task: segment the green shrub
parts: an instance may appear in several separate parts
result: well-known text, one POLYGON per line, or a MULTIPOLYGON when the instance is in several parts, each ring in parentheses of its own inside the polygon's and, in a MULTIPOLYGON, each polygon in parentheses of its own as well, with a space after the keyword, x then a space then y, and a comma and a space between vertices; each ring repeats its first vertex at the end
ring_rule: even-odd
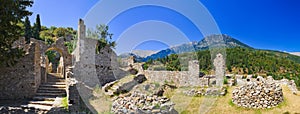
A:
POLYGON ((228 84, 228 80, 229 79, 225 78, 224 77, 223 84, 228 84))

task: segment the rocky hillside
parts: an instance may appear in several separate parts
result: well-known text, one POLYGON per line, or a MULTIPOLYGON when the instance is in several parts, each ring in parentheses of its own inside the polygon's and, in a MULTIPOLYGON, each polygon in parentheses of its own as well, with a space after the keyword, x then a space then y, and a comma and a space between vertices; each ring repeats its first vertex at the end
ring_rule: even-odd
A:
POLYGON ((172 47, 168 49, 160 51, 159 52, 147 57, 143 59, 143 61, 147 61, 151 59, 154 60, 156 59, 165 57, 171 54, 177 54, 189 52, 193 52, 202 50, 206 50, 210 48, 226 47, 227 48, 240 47, 249 48, 253 48, 249 46, 227 35, 212 35, 204 38, 199 42, 192 42, 185 44, 177 46, 172 47))

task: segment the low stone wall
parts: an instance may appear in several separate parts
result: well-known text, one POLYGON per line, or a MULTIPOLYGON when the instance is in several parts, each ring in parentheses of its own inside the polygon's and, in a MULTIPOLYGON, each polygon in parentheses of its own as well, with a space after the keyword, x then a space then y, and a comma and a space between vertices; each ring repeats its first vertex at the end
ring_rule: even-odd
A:
POLYGON ((179 87, 182 86, 199 86, 203 87, 204 86, 208 86, 209 82, 209 79, 207 78, 202 78, 194 77, 187 71, 146 71, 148 70, 144 71, 146 78, 152 82, 165 83, 173 83, 177 86, 179 87))
POLYGON ((268 82, 262 78, 257 78, 257 80, 255 81, 251 81, 247 82, 247 84, 237 88, 233 90, 232 95, 233 93, 232 99, 233 103, 237 105, 238 106, 248 108, 256 108, 258 109, 275 107, 276 106, 283 101, 283 94, 280 85, 273 82, 268 82))
POLYGON ((25 52, 26 50, 26 55, 18 60, 18 62, 15 66, 9 67, 4 67, 0 68, 0 100, 3 99, 21 99, 32 98, 34 95, 38 87, 41 82, 41 75, 39 62, 40 62, 39 46, 34 43, 29 44, 31 45, 26 44, 24 47, 25 52))
POLYGON ((179 87, 188 86, 195 86, 193 87, 201 86, 201 87, 209 85, 210 79, 206 78, 199 78, 199 68, 198 61, 189 61, 189 71, 153 71, 147 70, 143 71, 148 80, 153 81, 151 82, 166 83, 173 83, 177 86, 179 87))

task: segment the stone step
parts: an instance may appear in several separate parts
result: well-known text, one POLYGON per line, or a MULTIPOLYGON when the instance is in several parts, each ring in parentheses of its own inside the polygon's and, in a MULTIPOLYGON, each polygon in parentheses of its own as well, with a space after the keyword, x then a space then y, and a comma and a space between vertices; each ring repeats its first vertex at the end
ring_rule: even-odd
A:
POLYGON ((55 85, 66 85, 66 82, 48 82, 46 83, 42 83, 42 85, 44 84, 48 85, 46 84, 55 85))
POLYGON ((52 109, 54 107, 45 105, 35 104, 28 104, 28 105, 29 108, 33 108, 41 110, 47 110, 48 111, 52 109))
POLYGON ((62 92, 57 93, 53 93, 47 92, 49 93, 36 93, 36 95, 43 96, 66 96, 66 93, 62 92))
POLYGON ((32 100, 42 100, 49 101, 53 101, 57 98, 56 97, 50 96, 36 96, 32 98, 34 99, 32 100))
POLYGON ((38 104, 43 105, 52 106, 54 103, 54 101, 30 101, 29 104, 38 104))
POLYGON ((55 85, 47 84, 43 84, 39 86, 42 88, 43 87, 49 87, 52 88, 50 87, 61 88, 66 88, 66 85, 55 85))
POLYGON ((66 91, 65 88, 61 88, 51 87, 40 87, 38 90, 39 92, 44 91, 66 91))
POLYGON ((44 88, 39 88, 37 91, 37 93, 65 93, 66 92, 65 89, 54 88, 53 90, 53 88, 49 89, 48 87, 48 89, 46 88, 42 89, 44 88))
POLYGON ((47 82, 65 82, 65 79, 47 79, 47 82))

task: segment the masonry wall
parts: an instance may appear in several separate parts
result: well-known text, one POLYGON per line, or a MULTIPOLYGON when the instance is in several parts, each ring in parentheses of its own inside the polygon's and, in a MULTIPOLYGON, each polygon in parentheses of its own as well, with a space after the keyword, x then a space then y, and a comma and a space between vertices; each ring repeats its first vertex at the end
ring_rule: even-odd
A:
POLYGON ((115 52, 108 46, 107 46, 100 50, 100 51, 97 55, 96 53, 95 59, 96 73, 98 78, 100 82, 100 85, 104 86, 107 83, 114 81, 118 79, 120 79, 129 74, 127 73, 129 72, 124 71, 119 68, 119 64, 117 60, 117 56, 115 52))
POLYGON ((96 68, 97 76, 100 82, 100 86, 101 84, 102 86, 107 83, 114 81, 117 79, 114 75, 114 74, 113 70, 117 70, 115 69, 117 68, 113 67, 112 58, 116 56, 113 51, 108 47, 104 47, 104 48, 100 50, 99 55, 98 53, 95 57, 95 64, 96 68))
POLYGON ((178 86, 208 86, 209 82, 209 79, 205 78, 199 78, 199 68, 198 61, 189 61, 189 71, 155 71, 145 70, 144 72, 147 79, 153 82, 163 83, 167 82, 176 84, 178 86))
POLYGON ((41 81, 40 74, 40 64, 39 66, 40 59, 40 55, 35 53, 35 52, 39 51, 39 46, 35 43, 31 43, 31 45, 24 44, 24 50, 26 51, 26 55, 18 60, 18 62, 15 66, 9 67, 4 67, 0 68, 0 99, 19 99, 32 98, 34 95, 41 81))

